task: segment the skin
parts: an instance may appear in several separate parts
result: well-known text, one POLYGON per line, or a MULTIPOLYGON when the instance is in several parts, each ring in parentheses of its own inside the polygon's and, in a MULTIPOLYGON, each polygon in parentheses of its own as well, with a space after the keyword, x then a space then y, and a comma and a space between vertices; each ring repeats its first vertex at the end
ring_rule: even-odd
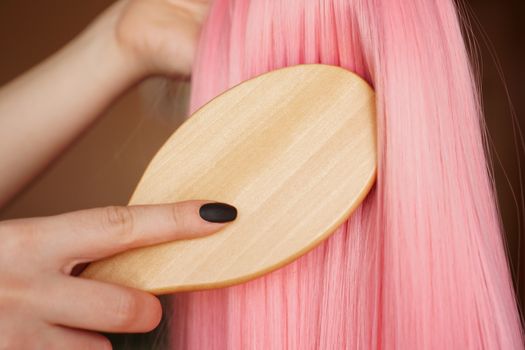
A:
MULTIPOLYGON (((173 240, 199 237, 219 231, 225 224, 207 222, 198 215, 199 207, 207 201, 188 201, 180 203, 153 206, 111 207, 86 210, 48 217, 11 220, 0 222, 0 336, 0 349, 111 349, 110 341, 96 332, 147 332, 156 327, 162 317, 159 300, 146 292, 72 276, 72 270, 78 264, 97 260, 131 248, 173 240)), ((184 76, 190 73, 199 31, 208 9, 209 1, 189 0, 123 0, 115 3, 72 42, 44 62, 0 89, 0 169, 7 169, 0 178, 0 205, 5 203, 57 156, 119 96, 130 87, 151 75, 184 76)))

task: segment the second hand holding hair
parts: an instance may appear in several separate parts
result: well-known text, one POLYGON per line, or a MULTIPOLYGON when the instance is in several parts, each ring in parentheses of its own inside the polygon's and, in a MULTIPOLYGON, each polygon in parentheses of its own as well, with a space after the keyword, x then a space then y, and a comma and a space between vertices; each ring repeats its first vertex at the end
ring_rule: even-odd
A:
POLYGON ((174 77, 189 75, 200 27, 208 9, 209 1, 180 0, 176 1, 160 0, 122 0, 117 2, 101 15, 74 40, 44 62, 0 89, 0 168, 11 169, 0 176, 0 206, 6 203, 51 161, 56 157, 77 137, 119 96, 132 85, 152 75, 164 75, 174 77))

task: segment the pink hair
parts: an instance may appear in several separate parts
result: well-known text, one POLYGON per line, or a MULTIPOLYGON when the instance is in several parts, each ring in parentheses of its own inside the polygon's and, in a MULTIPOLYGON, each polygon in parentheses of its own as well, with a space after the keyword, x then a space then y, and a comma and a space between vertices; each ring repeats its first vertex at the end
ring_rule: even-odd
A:
POLYGON ((231 86, 262 73, 282 67, 304 63, 323 63, 341 66, 362 76, 373 85, 377 93, 379 160, 377 184, 360 208, 328 239, 314 250, 287 266, 254 281, 224 289, 176 295, 172 336, 173 347, 184 349, 523 349, 522 331, 503 243, 492 183, 485 154, 480 106, 455 6, 450 0, 216 0, 203 31, 193 77, 192 110, 196 108, 231 86))

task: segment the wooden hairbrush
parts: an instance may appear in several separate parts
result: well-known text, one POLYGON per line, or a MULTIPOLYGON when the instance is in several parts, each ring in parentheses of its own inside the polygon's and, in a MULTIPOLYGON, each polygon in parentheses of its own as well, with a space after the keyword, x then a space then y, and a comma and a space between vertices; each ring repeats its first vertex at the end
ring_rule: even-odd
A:
POLYGON ((81 273, 85 277, 124 285, 160 294, 182 291, 222 287, 250 280, 287 264, 313 248, 335 231, 362 202, 375 181, 377 157, 376 152, 375 95, 370 86, 357 75, 338 67, 323 65, 299 65, 270 72, 244 82, 220 95, 193 114, 168 140, 149 164, 130 201, 129 205, 167 203, 193 199, 208 199, 232 204, 239 210, 237 219, 215 234, 197 239, 178 241, 132 250, 91 264, 81 273))

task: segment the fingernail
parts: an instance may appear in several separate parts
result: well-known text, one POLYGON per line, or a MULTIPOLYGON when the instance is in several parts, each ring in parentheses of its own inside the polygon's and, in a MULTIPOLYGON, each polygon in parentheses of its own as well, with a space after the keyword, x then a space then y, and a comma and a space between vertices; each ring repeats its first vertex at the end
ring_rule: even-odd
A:
POLYGON ((200 217, 209 222, 219 223, 223 223, 232 221, 236 219, 237 215, 237 209, 233 206, 223 203, 208 203, 201 206, 199 211, 200 217))

